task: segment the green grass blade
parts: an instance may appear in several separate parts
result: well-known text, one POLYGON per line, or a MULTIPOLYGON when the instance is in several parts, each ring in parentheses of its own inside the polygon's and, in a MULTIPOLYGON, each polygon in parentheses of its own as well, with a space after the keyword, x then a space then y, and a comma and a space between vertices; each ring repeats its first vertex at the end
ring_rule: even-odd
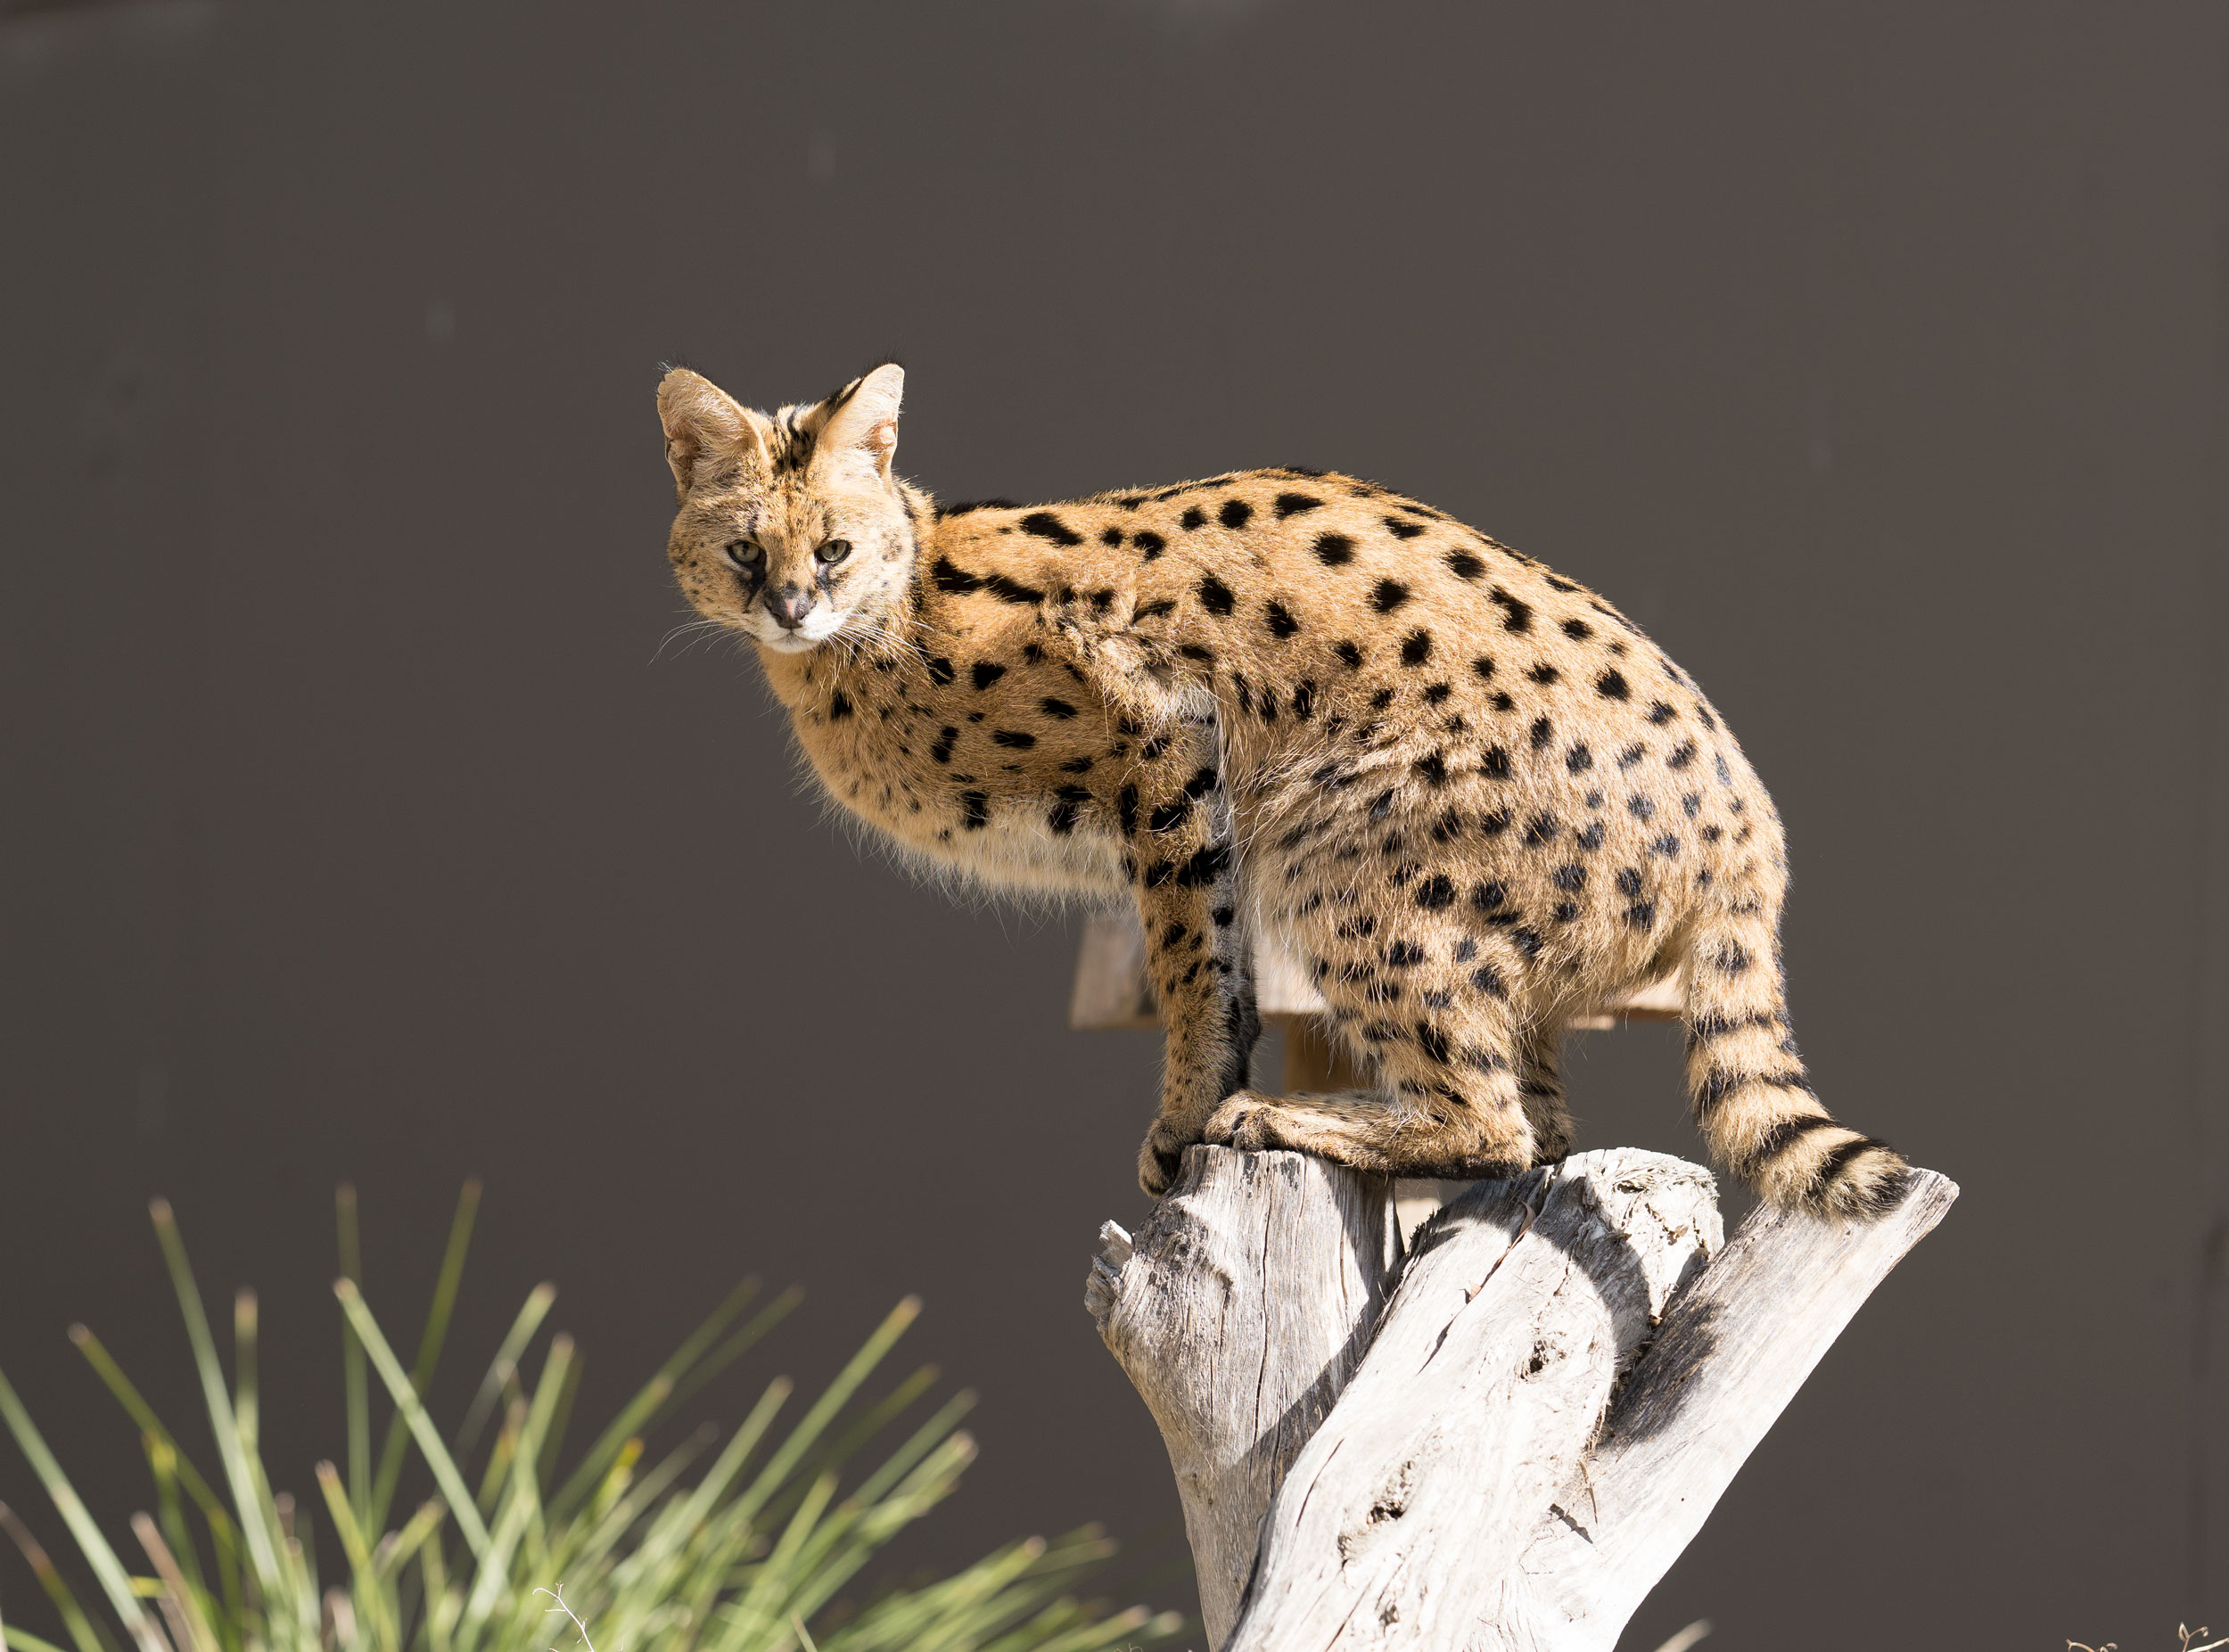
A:
POLYGON ((170 1451, 181 1485, 207 1517, 213 1514, 222 1516, 222 1508, 212 1489, 185 1457, 175 1440, 94 1333, 82 1324, 73 1324, 67 1334, 140 1429, 162 1443, 170 1451))
POLYGON ((900 1301, 798 1424, 740 1501, 744 1509, 755 1511, 778 1491, 803 1455, 811 1448, 830 1422, 920 1312, 920 1298, 910 1295, 900 1301))
POLYGON ((4 1374, 0 1374, 0 1414, 71 1533, 121 1623, 148 1652, 169 1652, 164 1639, 135 1595, 127 1574, 94 1522, 4 1374))
POLYGON ((202 1609, 199 1593, 189 1583, 176 1557, 163 1541, 154 1522, 143 1512, 132 1516, 132 1528, 164 1584, 162 1600, 177 1652, 218 1652, 219 1641, 202 1609))
POLYGON ((49 1556, 6 1504, 0 1502, 0 1525, 17 1545, 63 1623, 78 1652, 115 1652, 115 1641, 86 1615, 49 1556))
POLYGON ((736 1607, 733 1626, 718 1645, 720 1652, 743 1646, 745 1636, 767 1625, 779 1623, 787 1593, 794 1582, 796 1557, 835 1493, 836 1476, 831 1472, 818 1476, 736 1607))
POLYGON ((678 1380, 671 1403, 677 1406, 684 1402, 790 1314, 806 1297, 802 1287, 794 1284, 784 1290, 741 1327, 701 1360, 695 1368, 678 1380))
POLYGON ((627 1438, 644 1428, 672 1396, 679 1381, 687 1374, 758 1288, 756 1278, 746 1278, 707 1317, 598 1438, 548 1505, 553 1518, 567 1519, 601 1476, 627 1438))
MULTIPOLYGON (((370 1525, 372 1484, 367 1362, 361 1345, 344 1314, 341 1326, 342 1358, 348 1454, 348 1487, 359 1527, 370 1525)), ((342 1182, 335 1190, 335 1208, 340 1273, 362 1289, 363 1283, 360 1234, 357 1193, 352 1183, 342 1182)))
POLYGON ((447 1515, 446 1505, 438 1498, 427 1500, 401 1529, 383 1538, 374 1554, 375 1566, 383 1576, 399 1574, 423 1543, 436 1532, 447 1515))
POLYGON ((455 1455, 461 1460, 471 1451, 505 1387, 514 1377, 518 1361, 554 1303, 556 1294, 555 1286, 544 1282, 532 1289, 502 1342, 481 1382, 456 1439, 455 1455))
POLYGON ((329 1460, 317 1463, 315 1472, 354 1578, 353 1599, 358 1615, 359 1631, 368 1627, 374 1647, 389 1648, 399 1645, 399 1631, 390 1613, 390 1603, 383 1580, 374 1565, 373 1555, 358 1524, 338 1470, 329 1460))
POLYGON ((62 1648, 31 1633, 11 1625, 0 1625, 0 1640, 16 1652, 63 1652, 62 1648))
POLYGON ((184 1318, 216 1442, 256 1581, 266 1597, 280 1593, 284 1587, 276 1539, 266 1517, 268 1500, 259 1498, 236 1431, 231 1398, 227 1393, 203 1307, 169 1201, 158 1198, 151 1203, 150 1212, 184 1318))
MULTIPOLYGON (((413 1390, 421 1397, 428 1391, 438 1365, 460 1283, 481 1193, 481 1184, 475 1177, 463 1185, 411 1376, 413 1390)), ((405 1454, 406 1421, 399 1412, 390 1423, 371 1498, 366 1529, 378 1529, 385 1525, 405 1454)))
POLYGON ((855 1500, 863 1503, 876 1503, 903 1479, 930 1450, 942 1442, 976 1402, 977 1396, 973 1390, 960 1391, 917 1429, 915 1434, 852 1493, 855 1500))
POLYGON ((159 1439, 143 1433, 142 1442, 157 1490, 159 1528, 180 1573, 182 1586, 189 1592, 204 1623, 214 1624, 208 1612, 213 1601, 201 1570, 197 1550, 179 1499, 175 1452, 159 1439))
POLYGON ((253 1457, 259 1450, 257 1349, 258 1314, 257 1299, 253 1291, 243 1287, 235 1293, 234 1325, 235 1344, 234 1420, 243 1451, 253 1457))
POLYGON ((940 1371, 934 1364, 919 1367, 885 1397, 867 1410, 840 1434, 829 1440, 806 1466, 805 1472, 816 1473, 824 1468, 840 1467, 868 1442, 880 1434, 936 1382, 940 1371))
POLYGON ((487 1554, 489 1535, 456 1467, 429 1418, 410 1377, 399 1365, 354 1284, 344 1279, 335 1283, 334 1291, 411 1434, 415 1437, 448 1502, 460 1531, 478 1558, 487 1554))
POLYGON ((576 1350, 570 1353, 561 1390, 556 1396, 553 1414, 539 1432, 535 1469, 538 1484, 548 1484, 555 1480, 557 1460, 581 1382, 585 1363, 576 1350))

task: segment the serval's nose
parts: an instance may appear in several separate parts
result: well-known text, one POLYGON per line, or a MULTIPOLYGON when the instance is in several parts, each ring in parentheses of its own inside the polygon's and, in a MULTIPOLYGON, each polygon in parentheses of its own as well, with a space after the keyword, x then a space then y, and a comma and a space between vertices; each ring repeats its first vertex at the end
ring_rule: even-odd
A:
POLYGON ((794 631, 801 625, 814 605, 815 594, 810 590, 793 586, 786 586, 768 593, 766 600, 768 610, 779 626, 794 631))

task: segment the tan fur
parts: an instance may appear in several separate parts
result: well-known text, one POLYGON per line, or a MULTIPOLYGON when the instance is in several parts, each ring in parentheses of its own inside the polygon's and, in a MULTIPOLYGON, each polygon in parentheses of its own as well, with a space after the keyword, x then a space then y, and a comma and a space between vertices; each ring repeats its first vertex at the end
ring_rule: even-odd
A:
POLYGON ((670 374, 658 399, 680 501, 669 550, 681 588, 704 616, 752 635, 810 764, 834 800, 916 860, 996 886, 1131 896, 1142 916, 1169 1040, 1163 1108, 1140 1155, 1141 1181, 1160 1192, 1192 1141, 1295 1147, 1387 1174, 1481 1177, 1561 1156, 1571 1146, 1554 1053, 1569 1015, 1686 964, 1691 1094, 1712 1152, 1777 1202, 1846 1213, 1878 1209, 1903 1183, 1902 1159, 1830 1120, 1811 1092, 1787 1022, 1776 933, 1788 878, 1779 818, 1737 744, 1696 686, 1624 618, 1589 591, 1438 512, 1350 476, 1274 469, 1043 506, 934 507, 892 471, 902 375, 887 365, 813 406, 752 414, 693 373, 670 374), (1337 1027, 1379 1081, 1370 1095, 1278 1097, 1246 1088, 1254 1022, 1247 935, 1265 925, 1306 960, 1337 1027))

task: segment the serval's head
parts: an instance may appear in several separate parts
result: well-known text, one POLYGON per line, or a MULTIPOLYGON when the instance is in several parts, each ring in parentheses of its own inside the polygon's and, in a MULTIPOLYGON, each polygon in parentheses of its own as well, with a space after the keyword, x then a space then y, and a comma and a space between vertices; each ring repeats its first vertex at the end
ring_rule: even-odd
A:
POLYGON ((895 363, 879 366, 816 404, 785 406, 770 416, 743 407, 704 377, 687 369, 672 369, 660 385, 657 406, 679 503, 668 548, 680 586, 693 605, 710 621, 741 630, 777 652, 800 653, 835 637, 858 643, 883 633, 910 579, 917 540, 905 487, 892 472, 904 374, 895 363))

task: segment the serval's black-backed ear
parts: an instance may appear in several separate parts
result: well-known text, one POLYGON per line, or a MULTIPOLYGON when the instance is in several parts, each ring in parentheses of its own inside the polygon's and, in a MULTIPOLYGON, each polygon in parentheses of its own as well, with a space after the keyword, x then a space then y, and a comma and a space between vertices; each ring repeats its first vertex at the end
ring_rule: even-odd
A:
POLYGON ((891 362, 876 367, 829 398, 816 448, 831 456, 864 453, 884 481, 888 480, 897 443, 898 423, 904 381, 903 369, 891 362))
POLYGON ((748 467, 769 471, 769 427, 763 417, 741 406, 703 376, 682 367, 670 370, 661 382, 657 400, 668 460, 676 480, 679 496, 686 497, 694 481, 702 476, 707 463, 734 457, 748 467))

